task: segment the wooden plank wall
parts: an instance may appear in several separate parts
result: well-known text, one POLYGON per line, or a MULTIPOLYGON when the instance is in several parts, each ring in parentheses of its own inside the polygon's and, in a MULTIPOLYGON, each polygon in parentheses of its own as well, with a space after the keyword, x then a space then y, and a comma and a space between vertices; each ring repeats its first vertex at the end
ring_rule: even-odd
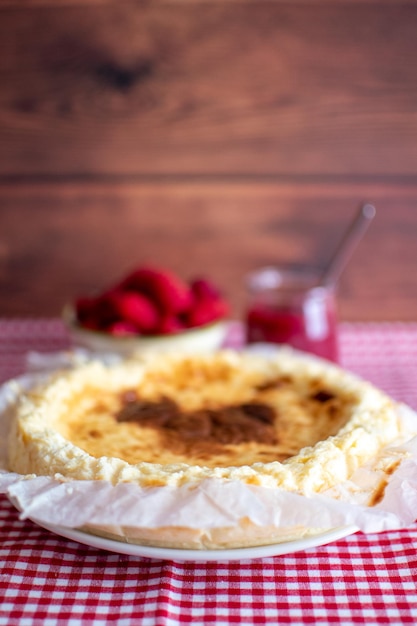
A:
POLYGON ((257 0, 104 2, 99 0, 11 2, 0 2, 0 316, 54 316, 76 294, 99 288, 145 260, 170 267, 185 277, 205 272, 217 281, 231 298, 235 315, 240 315, 245 303, 244 273, 260 265, 291 262, 321 266, 326 262, 361 201, 375 202, 378 215, 340 282, 340 316, 347 320, 415 320, 417 316, 417 3, 396 1, 271 1, 257 0))

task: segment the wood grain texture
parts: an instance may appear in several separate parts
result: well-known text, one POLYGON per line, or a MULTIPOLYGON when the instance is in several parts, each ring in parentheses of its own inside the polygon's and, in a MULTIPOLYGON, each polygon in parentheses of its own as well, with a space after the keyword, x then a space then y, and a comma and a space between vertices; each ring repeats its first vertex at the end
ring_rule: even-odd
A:
POLYGON ((417 3, 404 1, 298 0, 169 1, 43 0, 7 2, 0 2, 0 316, 58 315, 63 304, 75 296, 104 286, 138 263, 146 261, 167 265, 185 277, 207 272, 231 298, 234 315, 240 316, 245 306, 244 277, 249 270, 267 264, 292 263, 322 265, 329 257, 361 200, 376 203, 378 216, 340 283, 340 316, 347 320, 417 320, 416 232, 417 228, 417 3))
POLYGON ((382 3, 367 2, 258 2, 113 2, 50 3, 0 8, 0 174, 4 176, 135 176, 167 174, 310 176, 415 177, 417 173, 417 3, 400 2, 382 3))
POLYGON ((123 184, 91 185, 71 183, 54 185, 0 186, 3 207, 0 216, 0 315, 59 315, 62 305, 76 295, 105 287, 135 265, 146 261, 171 267, 185 278, 202 273, 209 274, 222 288, 233 303, 234 315, 241 316, 245 303, 244 275, 249 271, 265 264, 288 263, 322 265, 328 260, 361 200, 372 200, 377 207, 377 217, 347 268, 340 283, 340 317, 346 320, 416 320, 417 272, 416 223, 417 186, 367 185, 350 186, 323 184, 300 185, 258 184, 215 184, 186 182, 159 184, 123 184))

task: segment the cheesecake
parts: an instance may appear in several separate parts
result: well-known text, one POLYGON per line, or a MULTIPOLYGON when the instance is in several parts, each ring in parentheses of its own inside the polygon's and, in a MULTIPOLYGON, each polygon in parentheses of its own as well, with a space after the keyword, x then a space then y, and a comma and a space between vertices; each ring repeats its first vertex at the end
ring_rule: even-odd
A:
MULTIPOLYGON (((207 355, 155 355, 145 359, 137 357, 111 364, 97 360, 55 373, 45 382, 21 394, 15 411, 8 442, 9 470, 27 476, 46 476, 65 481, 107 481, 114 485, 130 482, 144 489, 198 487, 208 479, 286 491, 307 496, 321 493, 346 480, 398 436, 400 425, 395 401, 377 388, 334 364, 287 349, 268 354, 223 350, 207 355)), ((220 539, 194 540, 196 529, 187 528, 153 529, 100 529, 109 536, 122 535, 122 539, 159 545, 189 547, 260 544, 290 536, 303 536, 309 529, 256 529, 246 518, 236 529, 215 530, 220 539)))

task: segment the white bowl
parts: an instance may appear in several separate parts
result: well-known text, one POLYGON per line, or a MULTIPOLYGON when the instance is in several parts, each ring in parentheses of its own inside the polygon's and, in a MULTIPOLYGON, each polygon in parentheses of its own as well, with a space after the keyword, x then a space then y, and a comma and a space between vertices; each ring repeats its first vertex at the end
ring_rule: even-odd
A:
POLYGON ((210 352, 220 348, 224 341, 227 333, 228 323, 223 320, 211 323, 204 326, 188 329, 172 335, 128 336, 114 336, 108 333, 84 328, 76 322, 74 311, 71 307, 65 307, 63 314, 63 318, 75 346, 81 347, 98 354, 115 354, 123 356, 131 356, 135 354, 147 354, 159 352, 182 352, 193 353, 210 352))

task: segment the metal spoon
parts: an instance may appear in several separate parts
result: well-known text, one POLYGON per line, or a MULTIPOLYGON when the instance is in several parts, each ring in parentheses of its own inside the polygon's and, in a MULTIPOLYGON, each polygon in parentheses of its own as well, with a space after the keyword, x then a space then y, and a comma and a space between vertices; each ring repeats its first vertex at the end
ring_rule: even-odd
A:
POLYGON ((352 255, 357 245, 363 236, 373 218, 375 217, 376 211, 374 206, 370 204, 364 204, 358 211, 335 252, 325 269, 318 283, 323 286, 331 286, 336 284, 352 255))

